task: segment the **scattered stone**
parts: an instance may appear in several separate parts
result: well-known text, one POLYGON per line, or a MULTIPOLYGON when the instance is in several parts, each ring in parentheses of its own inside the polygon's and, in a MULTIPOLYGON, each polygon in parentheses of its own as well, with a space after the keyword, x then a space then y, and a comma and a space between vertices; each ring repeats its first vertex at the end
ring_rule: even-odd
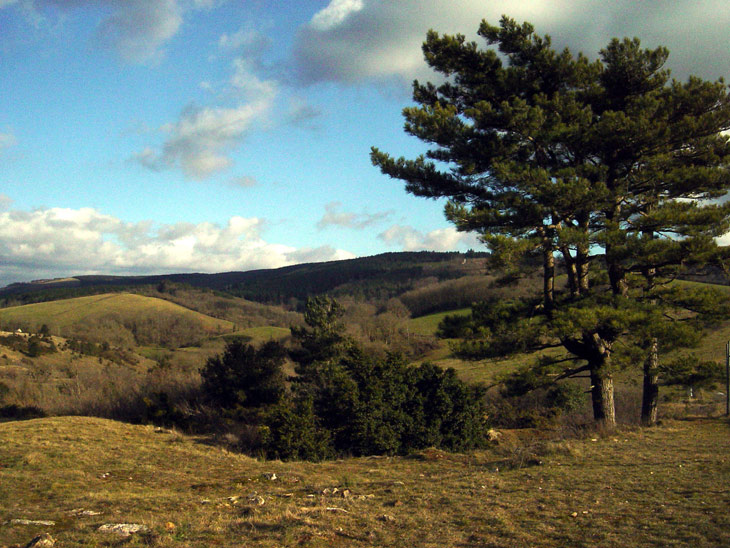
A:
POLYGON ((334 512, 349 513, 348 511, 342 508, 336 507, 326 507, 325 510, 329 512, 334 512))
POLYGON ((350 498, 351 496, 351 491, 348 489, 344 489, 341 493, 342 497, 345 498, 350 498))
POLYGON ((578 513, 576 512, 574 512, 572 513, 571 514, 572 517, 577 517, 578 515, 578 513))
POLYGON ((210 499, 202 499, 200 502, 200 504, 206 505, 204 504, 209 504, 211 503, 210 499))
POLYGON ((240 496, 232 496, 227 498, 228 502, 234 505, 238 504, 239 500, 240 500, 240 496))
POLYGON ((393 484, 391 485, 396 486, 405 486, 405 483, 402 481, 395 481, 391 483, 393 484))
POLYGON ((30 541, 24 548, 50 548, 54 546, 56 541, 51 535, 47 533, 43 533, 30 541))
POLYGON ((389 514, 384 514, 380 516, 377 518, 381 521, 388 522, 394 522, 396 521, 395 517, 389 514))
POLYGON ((75 509, 70 511, 69 513, 74 516, 79 517, 84 517, 97 516, 103 514, 101 512, 79 508, 80 509, 75 509))
POLYGON ((274 481, 278 478, 277 477, 276 473, 265 473, 261 476, 268 480, 273 481, 274 481))
POLYGON ((249 503, 254 504, 258 506, 263 506, 265 503, 265 499, 261 496, 254 492, 248 496, 248 499, 249 503))
POLYGON ((489 429, 486 434, 487 440, 494 443, 498 442, 502 435, 502 433, 494 429, 489 429))
POLYGON ((54 526, 56 522, 48 520, 39 520, 17 519, 13 519, 9 522, 14 525, 27 525, 54 526))
POLYGON ((125 523, 114 524, 110 523, 101 525, 97 530, 98 532, 105 533, 112 533, 127 537, 139 533, 145 533, 149 531, 147 527, 141 524, 125 523))

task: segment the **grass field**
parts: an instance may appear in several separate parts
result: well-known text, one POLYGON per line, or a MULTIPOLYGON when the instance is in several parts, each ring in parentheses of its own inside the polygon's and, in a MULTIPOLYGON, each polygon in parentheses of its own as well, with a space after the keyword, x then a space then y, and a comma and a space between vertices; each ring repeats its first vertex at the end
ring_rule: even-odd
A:
MULTIPOLYGON (((512 372, 521 366, 532 362, 538 355, 519 355, 505 359, 493 359, 473 361, 463 361, 452 356, 448 346, 448 341, 441 340, 438 348, 418 361, 429 360, 445 368, 451 367, 455 369, 462 380, 469 382, 478 382, 489 385, 493 383, 499 376, 512 372)), ((687 349, 683 352, 690 353, 698 359, 724 363, 725 357, 725 345, 730 339, 730 320, 707 331, 698 347, 687 349)), ((408 328, 411 333, 422 335, 435 335, 439 324, 446 315, 466 315, 470 314, 470 309, 466 308, 423 316, 409 320, 408 328)), ((730 286, 711 284, 681 280, 674 280, 672 284, 689 287, 710 287, 730 295, 730 286)), ((563 350, 556 349, 548 351, 552 355, 563 354, 563 350)), ((660 353, 660 359, 669 357, 660 353)))
POLYGON ((51 534, 60 546, 280 547, 369 546, 413 547, 594 546, 718 547, 730 545, 730 492, 727 485, 730 474, 730 429, 725 419, 672 420, 654 429, 630 430, 572 440, 550 440, 504 432, 498 447, 463 456, 429 449, 408 457, 357 458, 321 463, 264 462, 226 452, 177 433, 93 418, 63 417, 0 424, 0 545, 22 545, 43 531, 51 534), (98 530, 103 524, 132 523, 145 526, 146 532, 125 538, 98 530))
POLYGON ((27 325, 39 327, 44 323, 61 329, 80 324, 88 324, 113 314, 121 319, 164 314, 178 315, 196 322, 206 331, 213 332, 230 331, 234 327, 231 322, 207 316, 162 299, 127 293, 113 293, 39 303, 0 309, 0 321, 5 325, 27 325))

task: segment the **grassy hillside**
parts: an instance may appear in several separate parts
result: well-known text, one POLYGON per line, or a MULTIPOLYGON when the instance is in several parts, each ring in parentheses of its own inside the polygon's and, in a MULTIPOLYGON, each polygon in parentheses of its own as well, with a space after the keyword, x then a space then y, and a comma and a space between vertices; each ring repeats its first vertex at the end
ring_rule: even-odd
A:
MULTIPOLYGON (((465 361, 452 357, 448 347, 448 341, 441 340, 438 348, 420 360, 429 360, 445 368, 450 367, 454 368, 462 379, 469 382, 493 383, 498 376, 511 372, 536 358, 537 354, 517 355, 504 359, 491 359, 475 361, 465 361)), ((699 360, 706 360, 724 363, 726 342, 730 340, 730 319, 706 331, 699 346, 682 351, 693 355, 699 360)), ((439 324, 446 315, 468 315, 470 311, 469 307, 455 310, 431 314, 408 320, 408 330, 413 334, 426 336, 435 335, 439 324)), ((682 280, 674 280, 673 284, 688 287, 706 287, 716 289, 730 297, 730 286, 682 280)), ((561 349, 553 349, 548 352, 554 356, 563 353, 561 349)), ((637 370, 628 372, 629 376, 637 376, 641 373, 637 370)), ((672 357, 660 353, 660 359, 672 357)))
POLYGON ((233 330, 232 323, 195 312, 165 300, 128 293, 113 293, 19 306, 0 309, 0 321, 4 325, 14 324, 32 326, 39 326, 45 323, 61 329, 97 321, 111 315, 116 316, 123 321, 132 320, 140 316, 148 316, 172 314, 194 321, 204 330, 211 333, 233 330))
POLYGON ((214 448, 198 440, 169 431, 81 417, 62 417, 0 424, 0 545, 24 544, 43 531, 52 535, 59 545, 200 547, 217 546, 278 547, 371 546, 533 546, 537 547, 596 546, 716 547, 730 545, 729 493, 725 487, 730 476, 730 432, 726 420, 671 421, 660 427, 567 441, 521 437, 506 431, 495 448, 463 456, 428 449, 407 458, 359 458, 319 464, 262 462, 214 448), (147 529, 126 539, 99 529, 104 524, 137 523, 147 529))

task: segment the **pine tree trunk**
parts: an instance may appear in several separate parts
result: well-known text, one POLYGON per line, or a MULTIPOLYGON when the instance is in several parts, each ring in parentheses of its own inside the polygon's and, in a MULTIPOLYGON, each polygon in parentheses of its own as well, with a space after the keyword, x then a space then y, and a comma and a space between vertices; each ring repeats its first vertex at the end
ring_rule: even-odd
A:
POLYGON ((553 251, 549 245, 546 245, 543 250, 544 270, 544 286, 543 290, 544 298, 544 305, 546 312, 550 313, 554 307, 554 285, 555 269, 553 251))
POLYGON ((614 398, 614 389, 612 377, 610 374, 600 371, 600 369, 592 369, 590 373, 591 379, 591 391, 594 419, 597 422, 602 424, 606 429, 613 430, 616 426, 616 420, 614 398))
POLYGON ((588 260, 589 252, 587 246, 579 245, 576 256, 576 265, 578 281, 578 293, 583 295, 587 293, 589 288, 589 282, 588 277, 589 265, 588 260))
POLYGON ((657 421, 658 385, 658 346, 657 339, 653 338, 649 353, 645 361, 644 366, 643 393, 642 400, 641 423, 646 426, 651 426, 656 425, 657 421))
POLYGON ((575 261, 568 247, 565 246, 560 249, 563 257, 568 278, 568 284, 571 296, 574 298, 579 295, 578 282, 578 275, 575 261))

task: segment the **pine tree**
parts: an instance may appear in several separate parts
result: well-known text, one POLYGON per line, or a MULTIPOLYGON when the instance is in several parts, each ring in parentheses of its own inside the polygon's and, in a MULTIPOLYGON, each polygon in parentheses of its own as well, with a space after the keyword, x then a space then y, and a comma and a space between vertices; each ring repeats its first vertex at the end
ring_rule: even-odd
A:
MULTIPOLYGON (((548 36, 538 36, 531 25, 503 17, 498 27, 482 22, 479 33, 490 47, 482 49, 461 35, 449 36, 430 31, 422 49, 429 65, 447 78, 442 85, 414 82, 413 99, 419 105, 404 109, 405 131, 431 145, 426 154, 413 160, 396 159, 373 147, 371 160, 383 173, 405 181, 408 192, 428 198, 447 198, 446 215, 461 231, 476 231, 495 257, 513 261, 529 252, 542 255, 543 290, 540 304, 522 302, 499 314, 482 314, 480 329, 484 340, 476 345, 489 355, 559 346, 568 351, 570 363, 556 372, 557 363, 544 360, 529 373, 534 378, 565 378, 587 372, 591 379, 594 417, 611 428, 615 423, 612 373, 620 363, 641 363, 652 348, 693 344, 700 324, 718 315, 719 296, 692 292, 667 283, 684 268, 717 260, 724 254, 714 240, 729 229, 730 205, 717 202, 730 186, 730 145, 721 132, 730 128, 730 98, 724 81, 708 82, 692 76, 685 82, 673 81, 664 66, 669 52, 664 48, 642 49, 638 39, 613 39, 595 62, 569 51, 555 52, 548 36), (564 268, 568 281, 565 293, 555 291, 556 268, 564 268)), ((647 365, 647 375, 654 373, 657 365, 647 365)))

